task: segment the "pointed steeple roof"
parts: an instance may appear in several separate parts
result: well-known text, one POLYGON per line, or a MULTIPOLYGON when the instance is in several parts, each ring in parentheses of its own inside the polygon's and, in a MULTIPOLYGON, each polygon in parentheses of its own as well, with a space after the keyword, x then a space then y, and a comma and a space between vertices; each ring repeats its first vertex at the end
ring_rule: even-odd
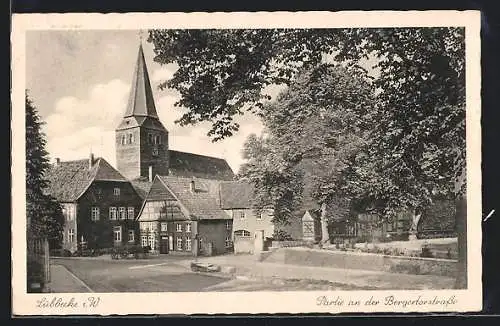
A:
POLYGON ((147 116, 158 119, 158 117, 154 101, 153 94, 148 73, 143 51, 142 44, 140 44, 134 73, 127 108, 124 117, 137 116, 147 116))

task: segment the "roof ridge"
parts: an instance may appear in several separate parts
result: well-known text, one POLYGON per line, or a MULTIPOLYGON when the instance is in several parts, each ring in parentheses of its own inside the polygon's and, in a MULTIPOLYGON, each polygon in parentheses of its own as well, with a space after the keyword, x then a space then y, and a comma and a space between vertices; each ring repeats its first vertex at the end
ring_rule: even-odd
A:
POLYGON ((191 155, 196 156, 206 157, 215 159, 222 160, 227 162, 228 161, 224 158, 209 155, 199 154, 189 152, 174 150, 169 149, 169 152, 174 152, 187 154, 191 155))

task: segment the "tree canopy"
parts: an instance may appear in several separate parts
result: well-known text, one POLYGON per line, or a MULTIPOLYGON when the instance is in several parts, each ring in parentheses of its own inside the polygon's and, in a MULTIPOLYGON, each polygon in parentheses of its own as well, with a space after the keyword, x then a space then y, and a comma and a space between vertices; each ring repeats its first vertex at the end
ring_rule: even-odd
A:
POLYGON ((332 202, 334 198, 354 199, 355 192, 347 184, 346 176, 358 152, 366 148, 368 132, 371 125, 370 118, 375 97, 373 86, 367 76, 352 76, 344 67, 327 64, 322 64, 310 70, 305 69, 299 73, 297 80, 272 103, 264 106, 262 112, 266 133, 265 137, 250 136, 245 145, 244 154, 248 162, 241 167, 240 176, 249 179, 256 185, 258 206, 263 206, 271 198, 279 207, 284 206, 288 210, 278 209, 274 217, 285 219, 290 218, 297 208, 317 209, 319 204, 332 202))
MULTIPOLYGON (((194 124, 201 121, 209 121, 213 124, 209 134, 215 141, 230 136, 239 128, 233 118, 247 110, 265 117, 268 97, 261 91, 267 86, 273 84, 293 85, 302 71, 313 69, 327 60, 343 65, 351 76, 365 76, 360 60, 372 58, 378 73, 371 85, 376 90, 376 101, 367 109, 365 121, 377 122, 370 129, 370 145, 356 156, 349 169, 344 169, 344 192, 366 198, 367 203, 377 202, 384 213, 392 214, 399 207, 411 207, 417 210, 429 203, 433 195, 448 195, 459 175, 464 175, 465 165, 465 45, 463 28, 358 28, 353 29, 170 30, 153 30, 149 32, 149 41, 154 44, 155 61, 164 64, 175 62, 179 67, 172 79, 162 82, 160 88, 174 88, 180 92, 181 98, 177 104, 188 109, 179 121, 182 125, 194 124)), ((293 128, 308 128, 305 119, 301 127, 294 123, 293 128)), ((457 188, 464 194, 465 181, 457 188)), ((291 127, 294 120, 282 128, 291 127)), ((301 94, 306 100, 310 94, 301 94)), ((298 141, 296 136, 290 143, 298 141)))
POLYGON ((49 167, 49 163, 48 154, 45 148, 46 142, 44 135, 41 129, 42 123, 34 105, 26 93, 25 99, 26 113, 26 192, 27 214, 27 230, 33 235, 41 237, 46 237, 50 240, 56 242, 62 238, 62 228, 64 224, 64 219, 60 205, 55 199, 46 193, 47 181, 44 177, 45 172, 49 167))

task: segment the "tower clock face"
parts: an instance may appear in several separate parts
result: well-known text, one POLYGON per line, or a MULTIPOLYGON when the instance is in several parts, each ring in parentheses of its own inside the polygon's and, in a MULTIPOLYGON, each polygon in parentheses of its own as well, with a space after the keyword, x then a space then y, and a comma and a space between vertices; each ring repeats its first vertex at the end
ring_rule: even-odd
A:
POLYGON ((157 148, 153 148, 155 149, 152 149, 152 155, 154 156, 158 156, 159 154, 159 152, 157 148))

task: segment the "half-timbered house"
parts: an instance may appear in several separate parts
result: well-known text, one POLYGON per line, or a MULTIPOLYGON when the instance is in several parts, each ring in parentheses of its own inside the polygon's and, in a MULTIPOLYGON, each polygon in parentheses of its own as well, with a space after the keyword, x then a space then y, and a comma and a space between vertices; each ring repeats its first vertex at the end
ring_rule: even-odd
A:
POLYGON ((220 208, 219 189, 220 181, 216 180, 196 178, 188 178, 169 176, 158 176, 154 178, 152 185, 144 202, 138 217, 140 229, 141 244, 161 253, 180 254, 195 254, 206 255, 221 254, 230 250, 231 244, 230 238, 232 219, 220 208))

